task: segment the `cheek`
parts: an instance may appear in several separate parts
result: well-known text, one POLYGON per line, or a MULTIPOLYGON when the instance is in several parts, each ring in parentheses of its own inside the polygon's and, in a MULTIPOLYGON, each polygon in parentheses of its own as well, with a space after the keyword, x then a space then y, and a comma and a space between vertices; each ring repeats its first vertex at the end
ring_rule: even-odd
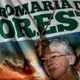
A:
POLYGON ((49 70, 47 65, 44 65, 43 67, 46 73, 49 75, 49 70))
POLYGON ((60 70, 61 71, 66 72, 69 66, 69 61, 67 59, 63 59, 59 64, 60 68, 59 66, 60 70))
POLYGON ((47 73, 48 69, 47 65, 44 65, 44 68, 47 73))

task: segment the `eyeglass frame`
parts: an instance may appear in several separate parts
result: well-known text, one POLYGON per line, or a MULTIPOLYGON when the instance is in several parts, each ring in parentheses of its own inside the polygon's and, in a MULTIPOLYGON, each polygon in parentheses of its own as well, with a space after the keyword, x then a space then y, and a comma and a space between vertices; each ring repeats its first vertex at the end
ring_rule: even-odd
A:
POLYGON ((41 63, 44 64, 46 64, 48 60, 54 61, 60 60, 58 59, 63 56, 68 56, 72 54, 61 54, 63 55, 53 56, 48 59, 45 59, 46 62, 44 62, 41 58, 41 63), (53 59, 54 56, 54 60, 53 59))

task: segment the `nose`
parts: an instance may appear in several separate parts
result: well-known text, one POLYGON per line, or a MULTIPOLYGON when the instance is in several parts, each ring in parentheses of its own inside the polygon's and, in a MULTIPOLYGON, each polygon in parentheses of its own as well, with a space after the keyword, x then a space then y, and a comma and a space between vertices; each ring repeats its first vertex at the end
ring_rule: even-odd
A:
POLYGON ((49 66, 53 64, 51 57, 50 59, 47 59, 47 66, 49 66))

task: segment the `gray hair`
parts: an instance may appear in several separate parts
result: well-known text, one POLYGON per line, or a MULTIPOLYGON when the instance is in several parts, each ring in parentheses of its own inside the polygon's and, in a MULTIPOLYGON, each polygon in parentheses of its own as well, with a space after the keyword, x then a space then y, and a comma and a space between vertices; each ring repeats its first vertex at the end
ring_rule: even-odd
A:
POLYGON ((74 55, 74 52, 71 46, 70 47, 70 42, 66 39, 60 38, 56 38, 58 39, 54 39, 50 41, 49 42, 49 43, 47 47, 45 47, 44 51, 48 49, 46 48, 51 48, 49 49, 54 48, 59 48, 63 50, 65 54, 72 55, 74 55))

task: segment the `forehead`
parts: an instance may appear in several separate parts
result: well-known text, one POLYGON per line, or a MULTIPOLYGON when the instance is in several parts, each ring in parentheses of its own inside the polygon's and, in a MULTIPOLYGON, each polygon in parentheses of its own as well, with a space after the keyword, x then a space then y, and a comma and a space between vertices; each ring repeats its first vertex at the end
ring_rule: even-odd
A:
POLYGON ((43 53, 42 56, 46 56, 47 54, 47 56, 51 55, 55 55, 64 54, 64 52, 61 48, 55 47, 51 47, 53 48, 46 48, 43 53))

